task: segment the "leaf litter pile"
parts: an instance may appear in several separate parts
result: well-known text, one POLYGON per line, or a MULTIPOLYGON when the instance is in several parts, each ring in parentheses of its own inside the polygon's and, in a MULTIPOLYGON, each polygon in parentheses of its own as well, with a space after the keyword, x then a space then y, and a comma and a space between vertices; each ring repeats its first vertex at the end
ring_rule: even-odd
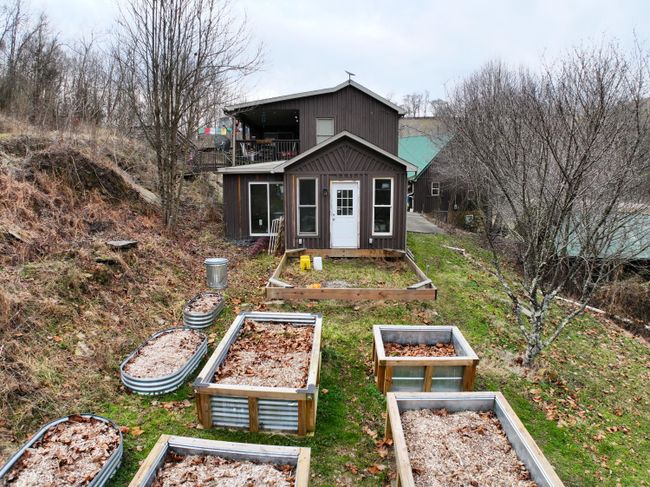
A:
POLYGON ((216 293, 203 293, 195 297, 190 300, 185 307, 185 312, 192 313, 207 313, 213 310, 217 306, 219 305, 223 298, 220 294, 216 293))
POLYGON ((278 387, 302 388, 307 386, 308 371, 314 330, 312 326, 299 326, 288 323, 263 323, 252 320, 246 320, 236 341, 232 344, 224 361, 216 372, 214 379, 215 383, 278 387))
POLYGON ((422 409, 402 412, 401 420, 416 487, 510 486, 515 487, 537 487, 536 483, 530 479, 529 473, 513 449, 494 413, 468 411, 449 413, 444 409, 438 410, 422 409))
POLYGON ((119 432, 111 425, 97 419, 78 416, 71 416, 68 420, 50 428, 41 439, 25 452, 4 479, 0 481, 1 486, 23 487, 40 485, 49 487, 70 486, 87 486, 101 469, 119 445, 119 432))
POLYGON ((403 344, 390 342, 384 344, 384 347, 386 356, 417 357, 451 357, 456 356, 456 352, 453 343, 419 344, 403 344))
POLYGON ((125 365, 124 370, 130 375, 137 378, 152 378, 170 375, 179 369, 194 355, 204 339, 202 335, 193 330, 177 329, 162 334, 146 343, 129 362, 125 365))
POLYGON ((164 463, 158 471, 152 487, 165 487, 190 486, 213 487, 219 486, 240 487, 264 486, 271 487, 290 487, 294 485, 294 467, 290 465, 280 465, 256 463, 250 461, 234 460, 212 455, 180 455, 173 453, 168 453, 164 463))

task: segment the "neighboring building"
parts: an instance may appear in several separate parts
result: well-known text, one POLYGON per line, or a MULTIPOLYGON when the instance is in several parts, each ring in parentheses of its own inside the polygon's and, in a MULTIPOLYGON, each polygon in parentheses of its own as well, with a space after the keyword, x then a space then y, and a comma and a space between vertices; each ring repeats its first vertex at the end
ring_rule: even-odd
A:
POLYGON ((225 233, 228 238, 240 239, 270 236, 272 220, 285 216, 285 248, 369 248, 406 249, 406 220, 407 172, 416 171, 417 167, 397 157, 399 118, 404 114, 401 108, 353 81, 347 81, 333 88, 244 103, 227 107, 225 112, 235 118, 250 139, 236 142, 235 149, 248 164, 219 169, 223 176, 225 233))
POLYGON ((433 137, 446 137, 449 133, 445 125, 439 117, 405 117, 399 120, 399 137, 419 136, 421 135, 433 137))

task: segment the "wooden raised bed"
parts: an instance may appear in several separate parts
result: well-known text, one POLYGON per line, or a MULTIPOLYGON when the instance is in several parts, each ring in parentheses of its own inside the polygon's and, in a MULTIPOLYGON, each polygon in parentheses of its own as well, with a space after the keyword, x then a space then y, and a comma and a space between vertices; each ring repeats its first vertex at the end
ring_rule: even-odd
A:
POLYGON ((293 486, 298 487, 307 487, 309 479, 310 457, 310 448, 275 446, 230 442, 166 435, 161 436, 141 466, 128 487, 148 487, 152 485, 160 468, 169 454, 182 456, 191 455, 214 456, 237 461, 247 461, 262 464, 289 465, 294 467, 293 475, 295 479, 293 486))
MULTIPOLYGON (((414 474, 402 425, 401 413, 411 410, 445 410, 448 414, 466 411, 494 412, 514 452, 527 469, 531 479, 540 487, 562 487, 563 483, 506 400, 500 392, 419 393, 387 393, 387 412, 385 438, 393 440, 394 451, 397 470, 397 485, 403 487, 416 487, 414 474)), ((458 456, 458 462, 463 469, 466 463, 458 456)), ((438 439, 432 436, 431 443, 435 443, 438 439)), ((479 450, 476 455, 482 455, 479 450)))
POLYGON ((403 301, 435 300, 437 296, 437 289, 407 253, 399 250, 369 249, 296 249, 286 251, 279 264, 266 286, 266 299, 278 299, 288 301, 311 300, 324 300, 331 299, 349 301, 372 300, 381 299, 403 301), (404 259, 418 277, 419 281, 403 289, 393 288, 314 288, 298 287, 282 281, 280 278, 289 258, 299 257, 302 255, 343 258, 393 258, 404 259))
POLYGON ((320 376, 322 316, 313 314, 295 313, 247 312, 238 315, 194 383, 199 421, 205 428, 218 427, 245 429, 252 432, 267 431, 290 433, 303 436, 314 432, 316 416, 320 376), (314 328, 309 363, 306 387, 300 388, 261 386, 215 383, 214 377, 227 356, 230 348, 235 342, 246 320, 253 320, 260 323, 290 323, 297 326, 309 326, 314 328))
POLYGON ((377 386, 382 393, 402 391, 407 392, 443 392, 472 391, 479 359, 456 326, 374 325, 373 330, 373 364, 377 386), (385 349, 386 343, 395 343, 405 345, 434 345, 438 343, 453 344, 455 356, 387 356, 385 349))

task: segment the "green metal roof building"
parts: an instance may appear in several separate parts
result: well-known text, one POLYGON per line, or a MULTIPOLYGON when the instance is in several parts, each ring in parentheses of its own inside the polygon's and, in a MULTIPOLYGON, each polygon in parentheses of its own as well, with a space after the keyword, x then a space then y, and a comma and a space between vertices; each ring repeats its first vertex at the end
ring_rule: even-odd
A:
POLYGON ((409 179, 416 179, 420 174, 447 143, 451 139, 447 136, 431 137, 425 135, 400 137, 398 145, 398 156, 417 167, 417 171, 408 173, 409 179))

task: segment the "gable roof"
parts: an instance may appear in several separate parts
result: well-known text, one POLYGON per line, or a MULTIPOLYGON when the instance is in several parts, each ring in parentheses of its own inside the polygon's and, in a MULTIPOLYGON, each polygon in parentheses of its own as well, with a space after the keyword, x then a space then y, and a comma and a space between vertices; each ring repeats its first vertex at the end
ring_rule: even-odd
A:
POLYGON ((450 137, 446 135, 436 137, 432 137, 425 135, 420 135, 416 136, 399 137, 398 148, 398 153, 399 157, 416 166, 416 170, 408 176, 415 179, 425 170, 440 151, 449 141, 450 137))
POLYGON ((302 160, 317 151, 344 138, 348 138, 385 157, 405 167, 408 173, 416 171, 417 167, 409 162, 384 150, 360 137, 347 131, 342 131, 326 140, 289 160, 260 163, 221 168, 217 171, 223 173, 237 174, 252 173, 283 173, 286 168, 302 160))
POLYGON ((254 107, 260 105, 302 98, 334 93, 348 86, 354 87, 359 90, 394 110, 400 115, 404 115, 406 113, 404 109, 360 84, 352 80, 346 80, 346 81, 334 87, 304 92, 281 96, 257 100, 230 105, 224 108, 224 112, 228 114, 241 110, 241 109, 254 107))

